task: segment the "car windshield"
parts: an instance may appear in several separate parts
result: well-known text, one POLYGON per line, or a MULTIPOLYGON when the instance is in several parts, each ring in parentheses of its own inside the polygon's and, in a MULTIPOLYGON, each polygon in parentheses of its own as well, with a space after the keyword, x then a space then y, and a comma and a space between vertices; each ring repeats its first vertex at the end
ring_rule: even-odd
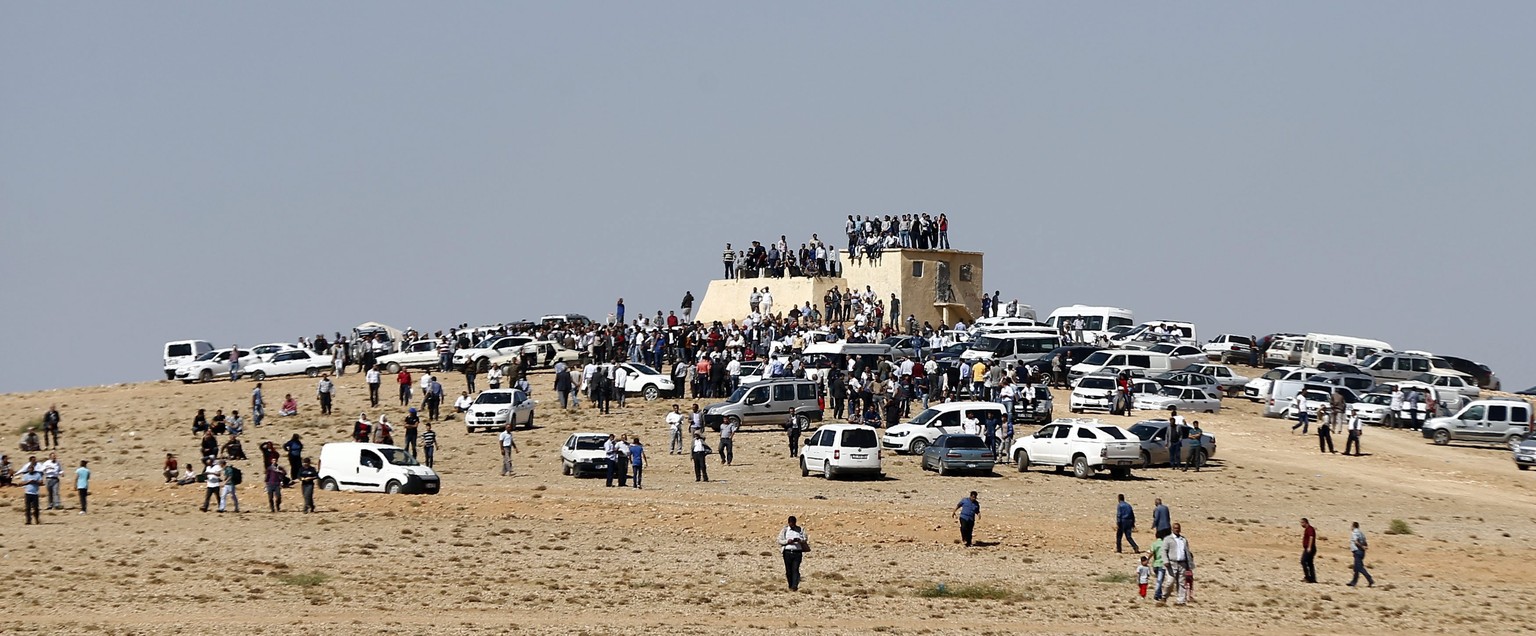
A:
POLYGON ((1159 395, 1178 398, 1183 390, 1179 387, 1173 387, 1171 386, 1162 388, 1158 393, 1159 395))
POLYGON ((1002 339, 988 336, 983 336, 972 341, 970 348, 974 350, 989 352, 994 352, 998 350, 1003 342, 1002 339))
POLYGON ((1123 440, 1128 439, 1127 436, 1123 430, 1117 427, 1111 426, 1101 426, 1096 429, 1100 434, 1107 435, 1113 439, 1123 440))
POLYGON ((930 408, 922 412, 911 420, 909 423, 915 425, 925 425, 939 415, 939 410, 930 408))
POLYGON ((1115 386, 1115 382, 1112 378, 1104 377, 1094 377, 1090 376, 1082 379, 1079 384, 1079 388, 1094 389, 1113 389, 1115 386))
POLYGON ((1265 373, 1262 377, 1262 379, 1271 380, 1277 380, 1283 378, 1290 371, 1279 369, 1275 369, 1265 373))
POLYGON ((660 375, 660 373, 650 367, 643 364, 636 363, 632 363, 628 365, 640 374, 645 375, 660 375))
POLYGON ((415 466, 419 465, 415 458, 409 453, 402 449, 392 448, 384 448, 378 450, 384 455, 387 462, 393 465, 400 466, 415 466))
POLYGON ((1089 355, 1083 362, 1085 365, 1096 366, 1104 365, 1110 358, 1111 354, 1105 351, 1100 351, 1089 355))
POLYGON ((216 351, 212 351, 201 355, 196 358, 196 361, 207 361, 211 360, 221 352, 216 351))
POLYGON ((489 392, 483 393, 475 400, 474 404, 511 404, 513 394, 510 392, 499 391, 497 392, 489 392))
POLYGON ((954 436, 948 438, 945 447, 950 448, 983 449, 988 447, 985 442, 981 437, 972 435, 954 436))
POLYGON ((750 387, 744 387, 746 386, 738 388, 725 400, 732 403, 738 403, 742 401, 746 393, 750 387))
POLYGON ((494 336, 485 339, 476 344, 474 348, 484 349, 493 348, 493 346, 500 336, 494 336))
POLYGON ((1149 348, 1148 351, 1159 353, 1170 353, 1176 348, 1172 345, 1166 344, 1158 344, 1149 348))
POLYGON ((961 354, 968 349, 968 345, 963 343, 957 343, 945 348, 943 352, 957 356, 961 354))
POLYGON ((1148 424, 1137 424, 1130 427, 1130 432, 1141 440, 1150 440, 1165 427, 1148 424))
POLYGON ((1369 394, 1362 399, 1361 401, 1365 403, 1377 405, 1389 405, 1391 401, 1391 396, 1383 394, 1369 394))
POLYGON ((602 450, 608 438, 600 436, 584 436, 576 438, 575 445, 575 450, 602 450))

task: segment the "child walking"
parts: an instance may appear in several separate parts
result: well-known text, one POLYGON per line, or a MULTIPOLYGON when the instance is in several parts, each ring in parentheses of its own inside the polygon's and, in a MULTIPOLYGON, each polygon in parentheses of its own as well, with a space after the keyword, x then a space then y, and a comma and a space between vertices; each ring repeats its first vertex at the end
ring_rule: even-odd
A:
POLYGON ((1149 557, 1143 555, 1140 559, 1140 564, 1136 571, 1136 575, 1139 591, 1140 598, 1146 598, 1148 588, 1153 570, 1149 566, 1149 557))

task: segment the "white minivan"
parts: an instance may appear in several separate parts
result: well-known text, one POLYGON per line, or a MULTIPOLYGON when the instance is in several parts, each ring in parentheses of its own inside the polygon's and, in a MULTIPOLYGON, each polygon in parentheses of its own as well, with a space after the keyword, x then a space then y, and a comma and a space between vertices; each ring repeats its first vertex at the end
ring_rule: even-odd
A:
POLYGON ((808 476, 815 470, 827 479, 850 475, 864 475, 878 477, 882 475, 880 446, 876 430, 872 426, 849 424, 827 424, 818 428, 800 450, 800 467, 802 476, 808 476))
POLYGON ((1340 364, 1357 365, 1366 358, 1378 353, 1393 352, 1392 345, 1383 341, 1352 337, 1313 333, 1308 333, 1304 340, 1299 362, 1302 366, 1315 367, 1324 362, 1331 362, 1340 364))
POLYGON ((1093 343, 1100 335, 1108 337, 1116 327, 1130 327, 1135 324, 1133 313, 1128 309, 1100 306, 1088 306, 1080 304, 1054 309, 1044 323, 1058 329, 1064 325, 1070 333, 1077 317, 1082 317, 1085 323, 1083 335, 1083 339, 1093 343))
POLYGON ((204 340, 183 340, 164 343, 163 354, 164 370, 167 380, 174 380, 177 367, 193 361, 198 357, 214 350, 213 344, 204 340))
POLYGON ((994 362, 1020 361, 1037 359, 1062 346, 1061 338, 1053 333, 989 333, 977 337, 969 343, 969 348, 960 355, 961 360, 973 363, 979 360, 994 362))
POLYGON ((322 446, 318 471, 321 489, 331 491, 385 492, 391 494, 438 494, 440 486, 439 476, 430 468, 418 463, 412 455, 399 447, 380 444, 352 442, 332 442, 322 446))
POLYGON ((1069 375, 1074 378, 1080 377, 1098 372, 1107 367, 1116 367, 1122 369, 1142 369, 1147 377, 1173 370, 1172 362, 1168 354, 1134 349, 1125 349, 1121 350, 1103 350, 1092 353, 1082 361, 1069 369, 1069 375))

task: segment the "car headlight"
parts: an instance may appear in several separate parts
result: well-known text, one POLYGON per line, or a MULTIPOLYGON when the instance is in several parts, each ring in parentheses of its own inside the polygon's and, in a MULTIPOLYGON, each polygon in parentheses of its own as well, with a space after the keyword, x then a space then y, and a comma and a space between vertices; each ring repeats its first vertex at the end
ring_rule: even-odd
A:
POLYGON ((510 409, 508 408, 504 408, 497 411, 497 415, 504 415, 510 413, 510 409))
POLYGON ((889 437, 897 438, 902 437, 908 436, 910 433, 910 431, 892 431, 885 434, 889 437))

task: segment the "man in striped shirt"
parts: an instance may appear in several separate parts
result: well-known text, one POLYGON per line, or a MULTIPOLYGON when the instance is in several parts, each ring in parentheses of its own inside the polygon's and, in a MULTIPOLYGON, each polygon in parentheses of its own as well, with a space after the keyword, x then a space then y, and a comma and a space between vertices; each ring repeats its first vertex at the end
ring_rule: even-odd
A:
POLYGON ((436 435, 430 422, 425 424, 425 432, 421 433, 420 438, 420 442, 425 454, 425 464, 428 468, 432 468, 434 464, 434 455, 437 444, 436 441, 436 435))

